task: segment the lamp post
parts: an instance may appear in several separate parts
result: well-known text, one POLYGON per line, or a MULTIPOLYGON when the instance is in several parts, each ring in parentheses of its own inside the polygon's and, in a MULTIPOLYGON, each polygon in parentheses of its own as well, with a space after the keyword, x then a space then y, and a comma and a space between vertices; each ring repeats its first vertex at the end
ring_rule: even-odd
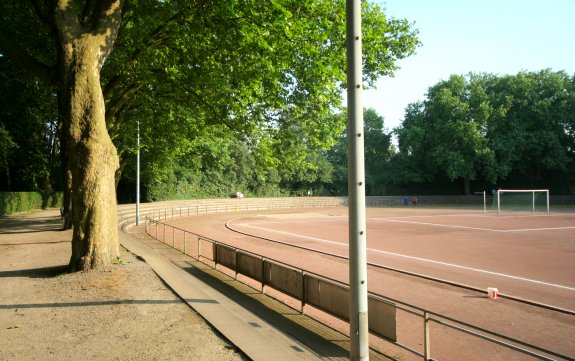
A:
POLYGON ((140 215, 140 136, 139 119, 137 122, 137 153, 136 186, 136 223, 137 227, 139 225, 140 215))
POLYGON ((355 361, 360 360, 369 360, 369 344, 367 278, 366 236, 365 191, 364 146, 363 100, 362 71, 362 45, 361 14, 361 0, 347 0, 346 5, 347 60, 347 91, 348 113, 348 160, 349 234, 349 272, 350 294, 350 359, 355 361))

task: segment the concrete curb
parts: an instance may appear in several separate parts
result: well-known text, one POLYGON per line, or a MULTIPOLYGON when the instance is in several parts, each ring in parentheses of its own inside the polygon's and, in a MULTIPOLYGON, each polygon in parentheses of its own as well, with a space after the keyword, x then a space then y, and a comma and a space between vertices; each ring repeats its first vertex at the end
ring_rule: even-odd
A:
MULTIPOLYGON (((150 266, 164 281, 168 286, 213 326, 250 358, 254 360, 311 360, 334 359, 320 354, 277 328, 265 319, 255 314, 215 288, 194 276, 147 244, 136 239, 125 231, 119 230, 120 243, 131 252, 144 259, 150 266)), ((333 356, 345 358, 346 351, 333 343, 333 348, 329 353, 333 356)), ((184 266, 190 267, 190 263, 180 262, 184 266)), ((325 350, 325 344, 319 348, 325 350)))

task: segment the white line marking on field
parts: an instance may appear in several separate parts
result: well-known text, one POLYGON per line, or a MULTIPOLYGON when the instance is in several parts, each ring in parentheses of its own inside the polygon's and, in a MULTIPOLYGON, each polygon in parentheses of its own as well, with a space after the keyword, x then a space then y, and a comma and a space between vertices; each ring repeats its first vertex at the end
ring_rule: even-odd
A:
MULTIPOLYGON (((495 272, 469 267, 449 263, 411 256, 375 249, 367 248, 368 251, 385 254, 397 257, 435 264, 455 268, 502 277, 547 286, 559 288, 571 291, 575 291, 575 288, 526 278, 495 272)), ((339 246, 348 247, 348 245, 315 237, 306 236, 289 232, 275 230, 248 224, 242 224, 239 226, 242 226, 264 230, 277 233, 284 234, 301 238, 312 240, 319 242, 338 245, 339 246)))
POLYGON ((459 265, 438 261, 431 260, 418 257, 404 255, 375 249, 368 249, 371 251, 395 256, 425 262, 456 268, 487 274, 497 276, 538 284, 565 289, 571 291, 575 291, 575 288, 536 280, 521 277, 495 272, 474 268, 459 265))
POLYGON ((318 238, 314 237, 297 234, 289 232, 282 231, 256 226, 249 224, 240 224, 240 226, 244 226, 248 227, 253 228, 269 231, 276 233, 285 234, 291 236, 295 236, 301 238, 308 239, 320 242, 326 243, 333 244, 346 247, 347 249, 347 244, 318 238))
POLYGON ((542 228, 524 229, 520 229, 504 230, 501 232, 510 232, 529 231, 539 231, 556 230, 560 230, 575 229, 575 226, 568 226, 564 227, 560 227, 542 228))
POLYGON ((314 222, 312 223, 329 222, 340 222, 343 220, 347 221, 347 218, 343 218, 325 219, 315 219, 309 220, 311 219, 299 220, 287 220, 283 221, 279 220, 275 221, 263 221, 257 223, 261 224, 282 224, 303 223, 307 223, 314 222))
POLYGON ((453 225, 449 225, 434 223, 425 222, 411 221, 402 220, 394 219, 386 219, 380 218, 379 220, 388 222, 401 223, 405 223, 423 225, 438 227, 452 228, 472 230, 476 230, 496 232, 505 232, 500 230, 495 229, 478 227, 463 226, 453 225))
POLYGON ((506 233, 510 232, 533 231, 563 230, 575 229, 575 226, 556 227, 542 228, 526 228, 503 230, 489 228, 477 227, 466 226, 452 225, 424 222, 412 221, 393 219, 377 218, 377 220, 389 222, 400 223, 404 223, 424 225, 429 226, 460 229, 475 230, 494 232, 506 233))
MULTIPOLYGON (((491 228, 444 224, 428 222, 415 221, 405 220, 408 218, 430 218, 452 216, 486 217, 481 214, 463 214, 453 215, 450 214, 446 215, 435 215, 417 216, 395 217, 386 218, 380 217, 370 217, 366 219, 369 221, 381 221, 397 223, 406 223, 427 226, 459 229, 484 231, 500 233, 517 232, 550 231, 548 230, 566 230, 575 229, 575 226, 550 227, 538 228, 499 229, 495 229, 491 228)), ((259 224, 275 224, 298 223, 309 223, 311 219, 299 219, 297 220, 289 220, 265 221, 259 224)), ((313 223, 326 222, 339 222, 342 220, 347 220, 347 217, 337 216, 333 216, 333 218, 327 219, 313 219, 313 223)), ((492 217, 496 219, 509 218, 538 217, 533 215, 523 216, 514 215, 507 217, 492 217)), ((546 217, 551 217, 548 215, 543 215, 546 217)))

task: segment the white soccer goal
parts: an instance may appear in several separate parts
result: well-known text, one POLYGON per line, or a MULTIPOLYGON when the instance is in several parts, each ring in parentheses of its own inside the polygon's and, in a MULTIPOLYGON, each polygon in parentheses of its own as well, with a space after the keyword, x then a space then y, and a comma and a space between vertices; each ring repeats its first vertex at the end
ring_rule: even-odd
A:
POLYGON ((541 212, 545 212, 549 213, 550 204, 549 201, 549 189, 527 190, 505 189, 499 189, 497 192, 497 209, 499 214, 502 211, 520 211, 541 212))

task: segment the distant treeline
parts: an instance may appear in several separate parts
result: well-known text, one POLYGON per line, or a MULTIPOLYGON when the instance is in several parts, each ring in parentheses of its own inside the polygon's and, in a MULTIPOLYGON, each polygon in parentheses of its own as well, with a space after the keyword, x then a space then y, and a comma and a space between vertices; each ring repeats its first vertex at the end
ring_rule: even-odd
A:
MULTIPOLYGON (((575 77, 560 71, 543 70, 502 76, 487 74, 455 75, 430 87, 425 100, 407 105, 401 126, 387 130, 383 118, 370 108, 364 112, 366 194, 370 196, 411 194, 420 195, 461 195, 501 188, 549 188, 552 195, 575 195, 575 77)), ((177 137, 166 143, 158 133, 146 132, 141 151, 141 201, 177 199, 233 197, 238 191, 249 197, 321 195, 345 196, 347 192, 347 141, 345 112, 329 112, 324 115, 324 128, 301 128, 296 121, 283 120, 290 127, 273 130, 290 134, 279 137, 274 144, 238 135, 221 125, 206 126, 192 135, 177 137)), ((52 92, 20 74, 18 82, 4 83, 2 119, 27 118, 26 120, 0 123, 0 191, 36 191, 47 193, 64 188, 59 149, 57 104, 52 92)), ((117 191, 119 203, 136 201, 136 164, 134 144, 123 153, 117 191)))

